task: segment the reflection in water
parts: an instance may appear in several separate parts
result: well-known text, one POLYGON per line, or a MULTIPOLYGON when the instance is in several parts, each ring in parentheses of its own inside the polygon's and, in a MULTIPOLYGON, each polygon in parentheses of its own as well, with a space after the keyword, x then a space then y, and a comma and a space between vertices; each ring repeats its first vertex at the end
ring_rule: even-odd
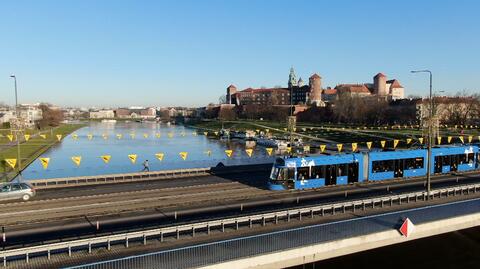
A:
POLYGON ((24 178, 29 179, 81 176, 120 173, 138 172, 142 170, 142 163, 148 159, 151 171, 214 166, 220 162, 227 165, 273 162, 273 157, 268 157, 264 148, 257 146, 250 158, 245 151, 245 142, 240 140, 232 141, 222 141, 207 138, 203 135, 193 135, 194 130, 179 126, 172 126, 151 122, 140 123, 134 122, 127 122, 107 123, 94 122, 74 133, 78 136, 76 140, 71 136, 65 137, 62 142, 45 153, 40 157, 50 157, 48 169, 44 170, 41 164, 38 160, 34 162, 22 172, 24 178), (77 167, 72 160, 71 156, 82 156, 81 164, 77 167), (137 154, 136 164, 132 164, 127 155, 137 154), (184 162, 178 154, 183 151, 188 152, 187 158, 184 162), (232 149, 234 153, 230 158, 226 158, 225 149, 232 149), (100 156, 111 155, 109 162, 105 164, 100 156), (162 162, 155 157, 156 153, 165 153, 162 162))

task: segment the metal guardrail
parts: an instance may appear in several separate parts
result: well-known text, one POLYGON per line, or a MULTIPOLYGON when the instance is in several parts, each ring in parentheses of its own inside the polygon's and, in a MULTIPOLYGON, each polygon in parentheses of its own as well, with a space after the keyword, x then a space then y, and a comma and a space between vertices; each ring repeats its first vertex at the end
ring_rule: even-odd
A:
POLYGON ((142 181, 164 179, 178 178, 208 175, 210 171, 210 168, 193 168, 189 169, 184 169, 172 170, 158 171, 135 173, 113 174, 94 176, 87 176, 63 178, 41 179, 30 180, 28 181, 33 187, 41 189, 63 187, 86 185, 105 184, 135 181, 142 181))
MULTIPOLYGON (((277 224, 280 219, 288 221, 293 217, 300 219, 306 216, 323 216, 326 214, 334 215, 338 213, 345 213, 347 209, 355 212, 355 210, 366 210, 366 208, 374 208, 378 206, 382 207, 386 205, 400 204, 418 201, 419 199, 423 201, 428 197, 425 191, 411 193, 378 197, 368 199, 356 200, 347 202, 292 209, 260 214, 216 220, 202 222, 140 231, 117 234, 50 244, 46 245, 37 246, 1 251, 0 256, 3 260, 4 267, 6 267, 8 258, 15 258, 24 257, 28 264, 30 255, 47 255, 49 260, 52 252, 57 252, 61 251, 66 252, 71 256, 72 252, 81 249, 87 249, 90 254, 92 251, 92 247, 105 247, 110 250, 112 242, 116 244, 121 243, 128 247, 129 241, 134 240, 138 241, 143 239, 143 244, 147 244, 147 239, 159 238, 162 243, 165 235, 173 236, 179 239, 181 233, 188 233, 195 237, 195 231, 201 230, 206 231, 208 235, 212 228, 220 229, 223 233, 226 226, 234 228, 238 230, 240 225, 247 226, 251 228, 254 223, 260 223, 263 227, 267 221, 277 224)), ((480 183, 454 187, 431 190, 431 199, 474 193, 480 190, 480 183)))

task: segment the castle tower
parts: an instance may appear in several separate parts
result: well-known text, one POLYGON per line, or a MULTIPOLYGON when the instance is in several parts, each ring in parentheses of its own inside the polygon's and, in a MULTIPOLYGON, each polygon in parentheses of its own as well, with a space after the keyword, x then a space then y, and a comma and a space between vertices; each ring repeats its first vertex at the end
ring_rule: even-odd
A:
POLYGON ((378 73, 378 74, 374 76, 373 81, 374 79, 374 93, 380 96, 385 96, 388 94, 386 85, 386 81, 387 77, 382 73, 378 73))
POLYGON ((321 78, 318 74, 314 73, 309 79, 309 83, 310 89, 309 99, 311 104, 316 104, 317 106, 323 103, 322 100, 322 95, 321 97, 322 91, 321 78))
POLYGON ((301 77, 300 77, 297 83, 298 87, 300 87, 304 86, 304 83, 301 77))
POLYGON ((288 88, 290 89, 297 86, 297 82, 295 72, 293 66, 290 70, 289 78, 288 83, 288 88))
POLYGON ((227 87, 227 91, 226 100, 227 104, 232 104, 232 96, 236 93, 237 89, 232 83, 231 85, 227 87))

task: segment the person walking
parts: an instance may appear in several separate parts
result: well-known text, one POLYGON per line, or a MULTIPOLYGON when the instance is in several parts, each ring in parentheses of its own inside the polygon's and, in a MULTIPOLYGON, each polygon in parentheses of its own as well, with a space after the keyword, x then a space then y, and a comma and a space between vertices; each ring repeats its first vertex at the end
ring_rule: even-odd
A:
POLYGON ((149 164, 148 159, 143 162, 143 167, 144 167, 142 171, 142 172, 146 172, 144 171, 148 172, 150 171, 149 168, 149 164))

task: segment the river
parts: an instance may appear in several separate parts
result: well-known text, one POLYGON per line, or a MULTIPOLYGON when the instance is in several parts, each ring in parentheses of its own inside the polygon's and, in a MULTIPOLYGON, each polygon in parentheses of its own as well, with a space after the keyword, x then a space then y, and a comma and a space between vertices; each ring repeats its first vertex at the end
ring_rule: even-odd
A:
POLYGON ((206 137, 202 132, 194 136, 195 130, 183 126, 162 124, 153 122, 120 122, 112 123, 92 122, 87 126, 82 128, 65 138, 58 144, 50 149, 40 157, 45 158, 50 158, 47 169, 43 168, 40 160, 36 160, 23 171, 24 179, 38 179, 122 173, 138 172, 143 169, 142 163, 148 159, 150 171, 186 168, 194 168, 215 166, 220 162, 227 165, 273 162, 273 157, 269 157, 263 147, 255 147, 250 158, 245 151, 245 142, 240 140, 227 141, 206 137), (72 160, 72 156, 81 156, 80 165, 76 165, 72 160), (132 163, 127 155, 137 155, 136 163, 132 163), (227 157, 225 152, 228 148, 234 151, 232 157, 227 157), (109 162, 105 163, 100 156, 111 155, 109 162), (156 153, 163 153, 165 158, 161 161, 156 157, 156 153), (184 161, 179 154, 181 152, 189 152, 184 161))

